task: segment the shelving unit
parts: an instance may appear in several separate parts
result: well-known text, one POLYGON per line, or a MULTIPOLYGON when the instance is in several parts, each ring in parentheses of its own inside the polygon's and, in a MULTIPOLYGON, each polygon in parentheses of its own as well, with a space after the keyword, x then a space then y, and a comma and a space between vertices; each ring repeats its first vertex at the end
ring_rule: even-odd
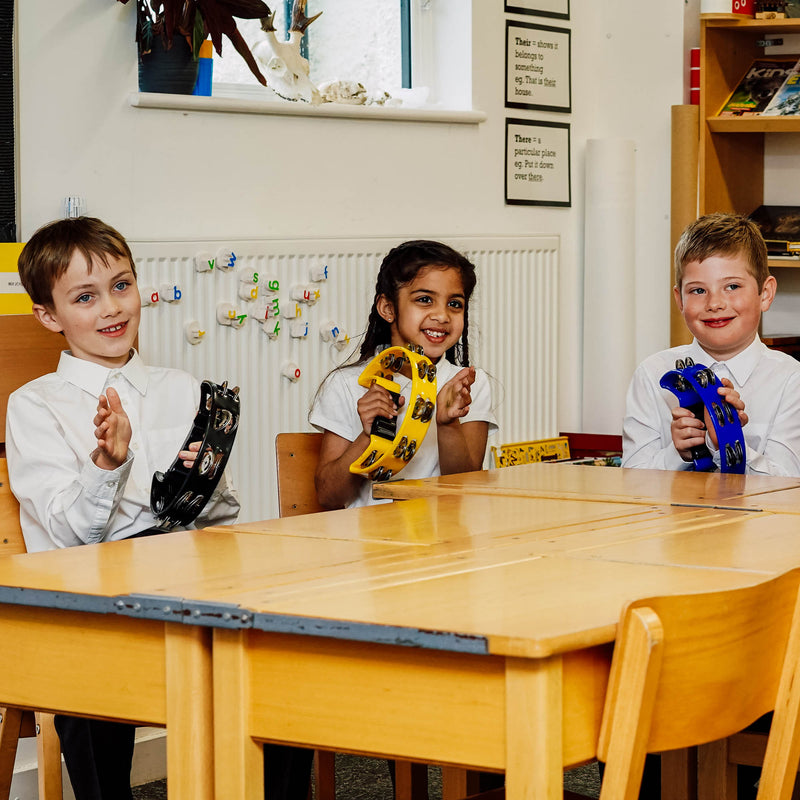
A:
MULTIPOLYGON (((800 34, 800 19, 759 20, 731 15, 702 15, 701 20, 701 83, 699 163, 699 214, 715 211, 732 211, 748 214, 764 202, 764 140, 767 133, 800 134, 800 117, 716 117, 718 112, 753 59, 764 55, 764 48, 757 44, 758 40, 800 34)), ((770 268, 790 269, 800 267, 800 262, 770 260, 770 268)))

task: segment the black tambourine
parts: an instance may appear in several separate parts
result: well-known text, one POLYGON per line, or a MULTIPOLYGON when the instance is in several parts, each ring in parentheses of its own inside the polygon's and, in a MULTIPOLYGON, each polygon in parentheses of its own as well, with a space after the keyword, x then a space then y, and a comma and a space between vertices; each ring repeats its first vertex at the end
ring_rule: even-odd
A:
POLYGON ((212 495, 223 473, 231 452, 238 427, 240 413, 239 386, 229 390, 225 381, 221 386, 204 380, 201 385, 201 400, 192 427, 180 450, 187 450, 190 443, 200 441, 201 445, 196 459, 188 469, 178 455, 166 473, 155 472, 151 486, 151 509, 157 520, 156 528, 165 531, 191 523, 200 513, 212 495))

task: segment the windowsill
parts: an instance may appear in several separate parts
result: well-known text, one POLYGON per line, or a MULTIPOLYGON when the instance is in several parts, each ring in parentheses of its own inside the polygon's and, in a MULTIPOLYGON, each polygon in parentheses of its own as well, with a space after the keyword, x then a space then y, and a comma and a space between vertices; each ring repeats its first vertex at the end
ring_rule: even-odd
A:
POLYGON ((135 108, 160 109, 202 112, 260 114, 271 115, 385 120, 415 122, 430 122, 454 124, 479 124, 487 119, 486 112, 471 110, 451 110, 436 108, 411 108, 399 106, 355 105, 336 103, 325 103, 315 106, 300 102, 268 99, 255 99, 243 97, 216 97, 134 92, 129 95, 129 104, 135 108))

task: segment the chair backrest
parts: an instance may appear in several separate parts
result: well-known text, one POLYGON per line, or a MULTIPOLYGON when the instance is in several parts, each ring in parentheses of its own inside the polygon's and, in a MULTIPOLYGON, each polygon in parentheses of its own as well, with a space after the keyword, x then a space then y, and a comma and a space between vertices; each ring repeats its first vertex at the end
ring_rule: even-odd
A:
POLYGON ((570 459, 570 450, 568 439, 564 436, 546 439, 523 442, 511 443, 491 448, 494 464, 497 468, 530 463, 537 463, 543 461, 566 459, 570 459))
POLYGON ((800 752, 797 729, 800 638, 800 611, 798 607, 799 570, 794 570, 754 586, 710 593, 649 598, 632 602, 623 610, 616 642, 598 746, 598 757, 606 763, 601 798, 637 798, 645 754, 687 747, 724 738, 741 730, 767 712, 776 709, 758 798, 777 800, 790 797, 800 752), (788 795, 777 786, 788 782, 788 795))
POLYGON ((301 433, 281 433, 276 436, 276 455, 279 510, 279 516, 284 517, 313 513, 326 510, 319 504, 316 493, 314 478, 323 434, 312 432, 301 433))
POLYGON ((0 441, 5 439, 6 410, 8 397, 15 389, 35 378, 55 370, 58 364, 61 351, 67 347, 64 337, 46 329, 31 315, 0 315, 0 441))
POLYGON ((26 552, 25 544, 20 523, 19 505, 10 488, 8 478, 7 462, 5 458, 0 458, 0 556, 17 554, 26 552))

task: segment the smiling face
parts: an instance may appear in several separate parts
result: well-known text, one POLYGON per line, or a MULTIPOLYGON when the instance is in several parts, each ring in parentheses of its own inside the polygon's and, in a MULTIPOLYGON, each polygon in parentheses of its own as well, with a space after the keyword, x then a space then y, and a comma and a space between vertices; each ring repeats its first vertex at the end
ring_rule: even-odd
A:
POLYGON ((76 249, 65 273, 56 280, 52 290, 52 305, 34 304, 33 311, 41 323, 51 331, 63 332, 73 356, 108 367, 118 367, 126 363, 137 334, 141 310, 141 302, 134 273, 129 260, 107 255, 107 265, 97 258, 91 271, 83 254, 76 249))
POLYGON ((684 266, 681 289, 674 288, 675 299, 689 329, 706 352, 716 360, 727 360, 746 349, 756 337, 762 312, 769 308, 775 295, 776 283, 774 276, 767 277, 760 292, 756 280, 748 269, 748 262, 743 254, 730 255, 713 255, 701 261, 691 261, 684 266))
POLYGON ((413 280, 399 288, 396 306, 382 294, 376 303, 379 315, 391 325, 391 346, 404 346, 409 343, 422 346, 425 355, 435 362, 460 340, 463 330, 466 303, 461 275, 456 268, 431 266, 420 269, 413 280))

